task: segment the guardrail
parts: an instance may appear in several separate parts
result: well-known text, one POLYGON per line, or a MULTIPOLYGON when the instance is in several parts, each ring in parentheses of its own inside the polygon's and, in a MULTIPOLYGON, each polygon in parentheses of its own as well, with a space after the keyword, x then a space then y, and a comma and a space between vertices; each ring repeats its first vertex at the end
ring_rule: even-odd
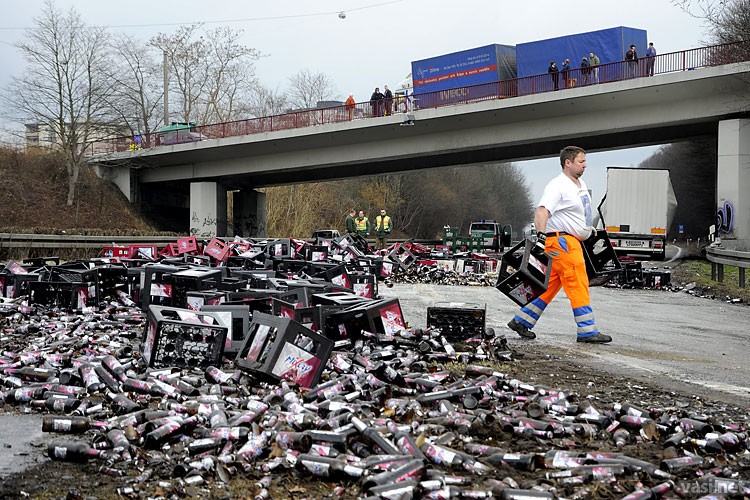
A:
POLYGON ((205 140, 300 128, 410 112, 416 110, 559 91, 585 86, 603 84, 650 76, 691 70, 750 60, 750 40, 732 43, 691 49, 658 55, 653 58, 642 57, 636 62, 620 61, 603 64, 591 69, 572 68, 564 76, 561 70, 556 80, 548 73, 519 78, 408 96, 396 96, 392 99, 360 102, 355 104, 303 110, 283 114, 191 127, 169 132, 157 132, 93 142, 87 149, 88 154, 102 154, 147 149, 161 145, 187 143, 205 140))
POLYGON ((726 249, 717 246, 709 245, 706 249, 706 257, 711 263, 711 279, 720 283, 724 282, 724 265, 728 266, 737 267, 739 272, 739 282, 738 284, 740 288, 745 288, 746 284, 745 273, 745 269, 750 268, 750 252, 726 249))

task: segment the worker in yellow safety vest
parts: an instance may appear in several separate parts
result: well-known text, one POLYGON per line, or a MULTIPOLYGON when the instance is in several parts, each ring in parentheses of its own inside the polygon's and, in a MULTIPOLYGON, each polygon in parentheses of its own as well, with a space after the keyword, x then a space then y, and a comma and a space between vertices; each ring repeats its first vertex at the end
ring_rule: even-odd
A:
POLYGON ((365 238, 369 237, 370 231, 370 223, 368 219, 364 214, 364 210, 360 210, 357 218, 355 218, 356 233, 361 236, 365 238))
POLYGON ((392 225, 391 218, 387 215, 385 209, 381 209, 380 214, 376 218, 376 226, 375 230, 376 236, 376 249, 378 250, 387 248, 387 238, 392 230, 392 225))

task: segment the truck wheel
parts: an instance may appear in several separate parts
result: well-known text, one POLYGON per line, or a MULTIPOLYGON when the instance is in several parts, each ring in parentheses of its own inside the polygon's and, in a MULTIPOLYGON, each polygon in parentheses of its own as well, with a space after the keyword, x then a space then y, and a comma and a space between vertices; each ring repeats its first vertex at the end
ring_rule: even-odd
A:
POLYGON ((663 251, 659 253, 654 255, 654 260, 657 261, 664 261, 665 259, 665 250, 661 250, 663 251))

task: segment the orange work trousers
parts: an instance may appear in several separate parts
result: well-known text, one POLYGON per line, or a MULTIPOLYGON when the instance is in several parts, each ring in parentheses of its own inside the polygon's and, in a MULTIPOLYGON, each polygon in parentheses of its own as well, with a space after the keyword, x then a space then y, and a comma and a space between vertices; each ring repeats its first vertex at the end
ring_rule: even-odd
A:
POLYGON ((545 246, 545 251, 552 257, 552 266, 547 290, 537 298, 521 308, 514 318, 529 329, 533 328, 548 305, 562 288, 570 301, 577 327, 577 336, 582 337, 589 337, 599 333, 590 303, 589 284, 581 241, 572 236, 568 235, 548 236, 545 246))

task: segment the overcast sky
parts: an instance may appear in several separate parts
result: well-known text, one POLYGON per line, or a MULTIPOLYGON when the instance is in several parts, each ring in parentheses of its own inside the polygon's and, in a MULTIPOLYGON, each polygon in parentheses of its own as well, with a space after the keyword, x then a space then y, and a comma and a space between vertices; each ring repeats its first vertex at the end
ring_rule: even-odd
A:
MULTIPOLYGON (((256 63, 256 75, 266 87, 284 89, 290 76, 302 69, 328 74, 335 83, 342 101, 351 91, 358 102, 367 101, 375 86, 396 86, 410 71, 411 61, 495 43, 511 45, 548 38, 620 26, 645 29, 660 54, 704 45, 705 33, 702 23, 665 0, 633 0, 625 2, 581 0, 549 1, 456 0, 281 0, 267 1, 245 0, 175 0, 114 2, 98 0, 56 0, 55 5, 65 12, 73 5, 87 24, 108 27, 113 32, 126 32, 145 40, 158 33, 173 33, 180 23, 204 22, 208 28, 223 25, 244 30, 243 42, 267 55, 256 63)), ((20 74, 24 64, 13 44, 24 37, 24 28, 32 27, 43 6, 43 0, 4 0, 0 25, 0 57, 4 64, 0 72, 0 85, 6 87, 10 75, 20 74)), ((606 165, 634 166, 647 157, 655 147, 589 154, 586 180, 597 202, 605 192, 606 165)), ((559 162, 554 158, 520 163, 532 186, 533 198, 537 201, 547 180, 559 172, 559 162)))

